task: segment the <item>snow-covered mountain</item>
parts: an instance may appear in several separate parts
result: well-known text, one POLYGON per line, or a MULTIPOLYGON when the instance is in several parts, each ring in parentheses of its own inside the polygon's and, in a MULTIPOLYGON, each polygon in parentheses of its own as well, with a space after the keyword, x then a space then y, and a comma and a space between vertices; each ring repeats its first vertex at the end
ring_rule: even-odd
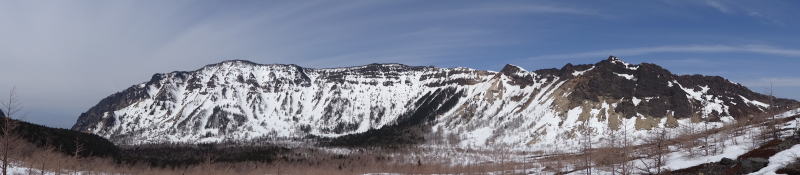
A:
MULTIPOLYGON (((594 132, 622 128, 645 129, 675 125, 681 118, 708 121, 733 120, 761 112, 768 107, 768 96, 752 92, 745 87, 716 76, 688 75, 675 75, 657 65, 645 63, 637 65, 626 63, 615 57, 610 57, 595 64, 579 65, 566 64, 563 68, 528 71, 514 65, 507 65, 499 72, 460 68, 444 68, 413 66, 398 64, 375 64, 353 67, 317 69, 284 64, 260 64, 237 60, 208 65, 195 71, 155 74, 150 81, 136 85, 106 98, 81 115, 72 129, 97 134, 120 144, 179 142, 197 143, 201 142, 242 141, 257 139, 324 139, 342 142, 380 141, 387 138, 396 141, 422 140, 434 142, 440 141, 465 145, 530 145, 543 144, 574 135, 575 128, 582 124, 596 128, 594 132)), ((774 105, 796 104, 794 100, 776 99, 774 105)))

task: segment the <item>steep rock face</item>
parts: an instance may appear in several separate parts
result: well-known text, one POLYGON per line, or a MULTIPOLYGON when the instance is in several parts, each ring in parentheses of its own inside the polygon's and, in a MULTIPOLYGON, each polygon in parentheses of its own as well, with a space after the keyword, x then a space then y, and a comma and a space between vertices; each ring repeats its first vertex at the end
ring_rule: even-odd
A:
MULTIPOLYGON (((500 72, 484 71, 465 68, 444 68, 413 66, 398 64, 373 64, 355 67, 320 69, 304 68, 294 65, 264 65, 238 60, 209 65, 194 71, 157 74, 148 82, 136 85, 106 98, 80 116, 73 129, 97 134, 121 144, 168 142, 213 142, 229 140, 326 138, 341 142, 380 142, 388 140, 404 142, 415 142, 421 140, 447 140, 466 145, 486 145, 490 144, 521 145, 547 144, 549 140, 574 137, 573 131, 578 125, 587 124, 597 128, 597 133, 605 130, 632 127, 642 129, 667 126, 660 121, 690 118, 718 121, 722 118, 737 118, 760 112, 769 107, 765 103, 769 97, 755 93, 742 86, 718 77, 674 75, 657 65, 644 63, 639 65, 628 64, 613 56, 596 64, 578 65, 568 64, 560 69, 547 69, 530 72, 514 65, 506 65, 500 72)), ((793 100, 778 100, 778 105, 794 104, 793 100)))
POLYGON ((165 74, 156 74, 149 82, 137 85, 107 98, 81 116, 73 129, 96 133, 117 141, 126 140, 149 140, 191 142, 198 141, 220 141, 224 139, 240 140, 261 137, 288 138, 301 138, 309 135, 327 137, 332 137, 361 132, 391 123, 414 106, 418 98, 447 86, 456 86, 480 81, 488 72, 461 68, 445 69, 409 66, 397 64, 374 64, 356 67, 327 69, 309 69, 291 65, 260 65, 245 61, 229 61, 211 65, 192 72, 176 72, 165 74))

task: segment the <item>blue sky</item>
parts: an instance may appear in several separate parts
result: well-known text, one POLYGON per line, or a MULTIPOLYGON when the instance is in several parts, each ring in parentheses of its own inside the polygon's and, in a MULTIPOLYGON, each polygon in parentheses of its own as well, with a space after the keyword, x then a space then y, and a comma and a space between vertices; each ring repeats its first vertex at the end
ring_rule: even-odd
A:
POLYGON ((308 67, 333 67, 392 62, 414 65, 427 65, 498 70, 505 64, 515 64, 530 70, 563 66, 567 63, 580 64, 594 63, 612 54, 632 63, 648 62, 659 64, 675 73, 719 75, 744 84, 758 92, 764 92, 773 81, 776 96, 800 99, 800 44, 799 1, 687 0, 619 1, 279 1, 11 1, 0 2, 0 76, 0 92, 7 92, 15 86, 24 105, 24 120, 56 127, 71 127, 78 115, 108 95, 149 79, 154 73, 196 69, 204 65, 230 59, 246 59, 261 63, 290 63, 308 67))

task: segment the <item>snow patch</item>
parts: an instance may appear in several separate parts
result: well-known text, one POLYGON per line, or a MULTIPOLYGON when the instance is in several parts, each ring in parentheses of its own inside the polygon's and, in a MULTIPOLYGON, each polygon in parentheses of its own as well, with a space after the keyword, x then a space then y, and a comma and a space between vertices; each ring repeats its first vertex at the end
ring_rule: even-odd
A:
POLYGON ((574 76, 578 76, 584 74, 584 73, 592 70, 596 67, 592 66, 591 68, 581 71, 577 71, 577 70, 571 74, 574 76))
POLYGON ((786 166, 787 165, 798 160, 800 157, 800 145, 795 145, 789 149, 779 152, 769 158, 769 162, 767 166, 756 172, 750 173, 752 175, 771 175, 776 174, 775 171, 786 166))
MULTIPOLYGON (((494 129, 489 127, 485 127, 483 128, 477 129, 466 134, 464 139, 465 143, 463 144, 472 144, 475 146, 481 146, 485 145, 487 141, 492 135, 494 131, 494 129)), ((467 146, 469 145, 464 145, 467 146)))
POLYGON ((636 107, 637 105, 638 107, 639 103, 643 100, 636 98, 638 97, 634 97, 633 96, 632 101, 636 107))
POLYGON ((626 67, 626 69, 632 70, 636 70, 640 67, 638 66, 636 66, 623 61, 615 57, 614 57, 612 61, 612 63, 619 64, 621 64, 626 67))
POLYGON ((750 100, 743 96, 739 95, 739 96, 746 104, 750 104, 766 108, 767 107, 769 107, 769 104, 764 103, 759 101, 751 100, 750 100))
POLYGON ((629 80, 633 80, 635 79, 634 75, 627 74, 615 73, 614 73, 615 75, 625 78, 629 80))

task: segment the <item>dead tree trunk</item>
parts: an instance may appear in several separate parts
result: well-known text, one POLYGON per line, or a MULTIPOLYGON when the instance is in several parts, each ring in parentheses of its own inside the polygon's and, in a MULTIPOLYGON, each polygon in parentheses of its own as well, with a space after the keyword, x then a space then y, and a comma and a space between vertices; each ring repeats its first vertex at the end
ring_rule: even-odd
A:
POLYGON ((589 124, 584 123, 578 128, 580 132, 582 135, 580 140, 582 149, 581 151, 583 154, 584 158, 584 162, 586 169, 586 173, 588 174, 592 174, 592 167, 593 169, 592 160, 592 151, 593 147, 592 142, 592 138, 593 132, 592 128, 587 125, 589 124))
POLYGON ((16 88, 12 88, 9 94, 8 101, 2 103, 5 110, 5 114, 2 118, 3 123, 0 127, 1 127, 0 132, 2 132, 2 137, 0 137, 0 150, 2 158, 2 175, 8 175, 8 170, 10 162, 9 158, 12 150, 15 145, 17 138, 14 132, 17 125, 16 121, 12 119, 22 109, 19 101, 16 95, 16 88))

